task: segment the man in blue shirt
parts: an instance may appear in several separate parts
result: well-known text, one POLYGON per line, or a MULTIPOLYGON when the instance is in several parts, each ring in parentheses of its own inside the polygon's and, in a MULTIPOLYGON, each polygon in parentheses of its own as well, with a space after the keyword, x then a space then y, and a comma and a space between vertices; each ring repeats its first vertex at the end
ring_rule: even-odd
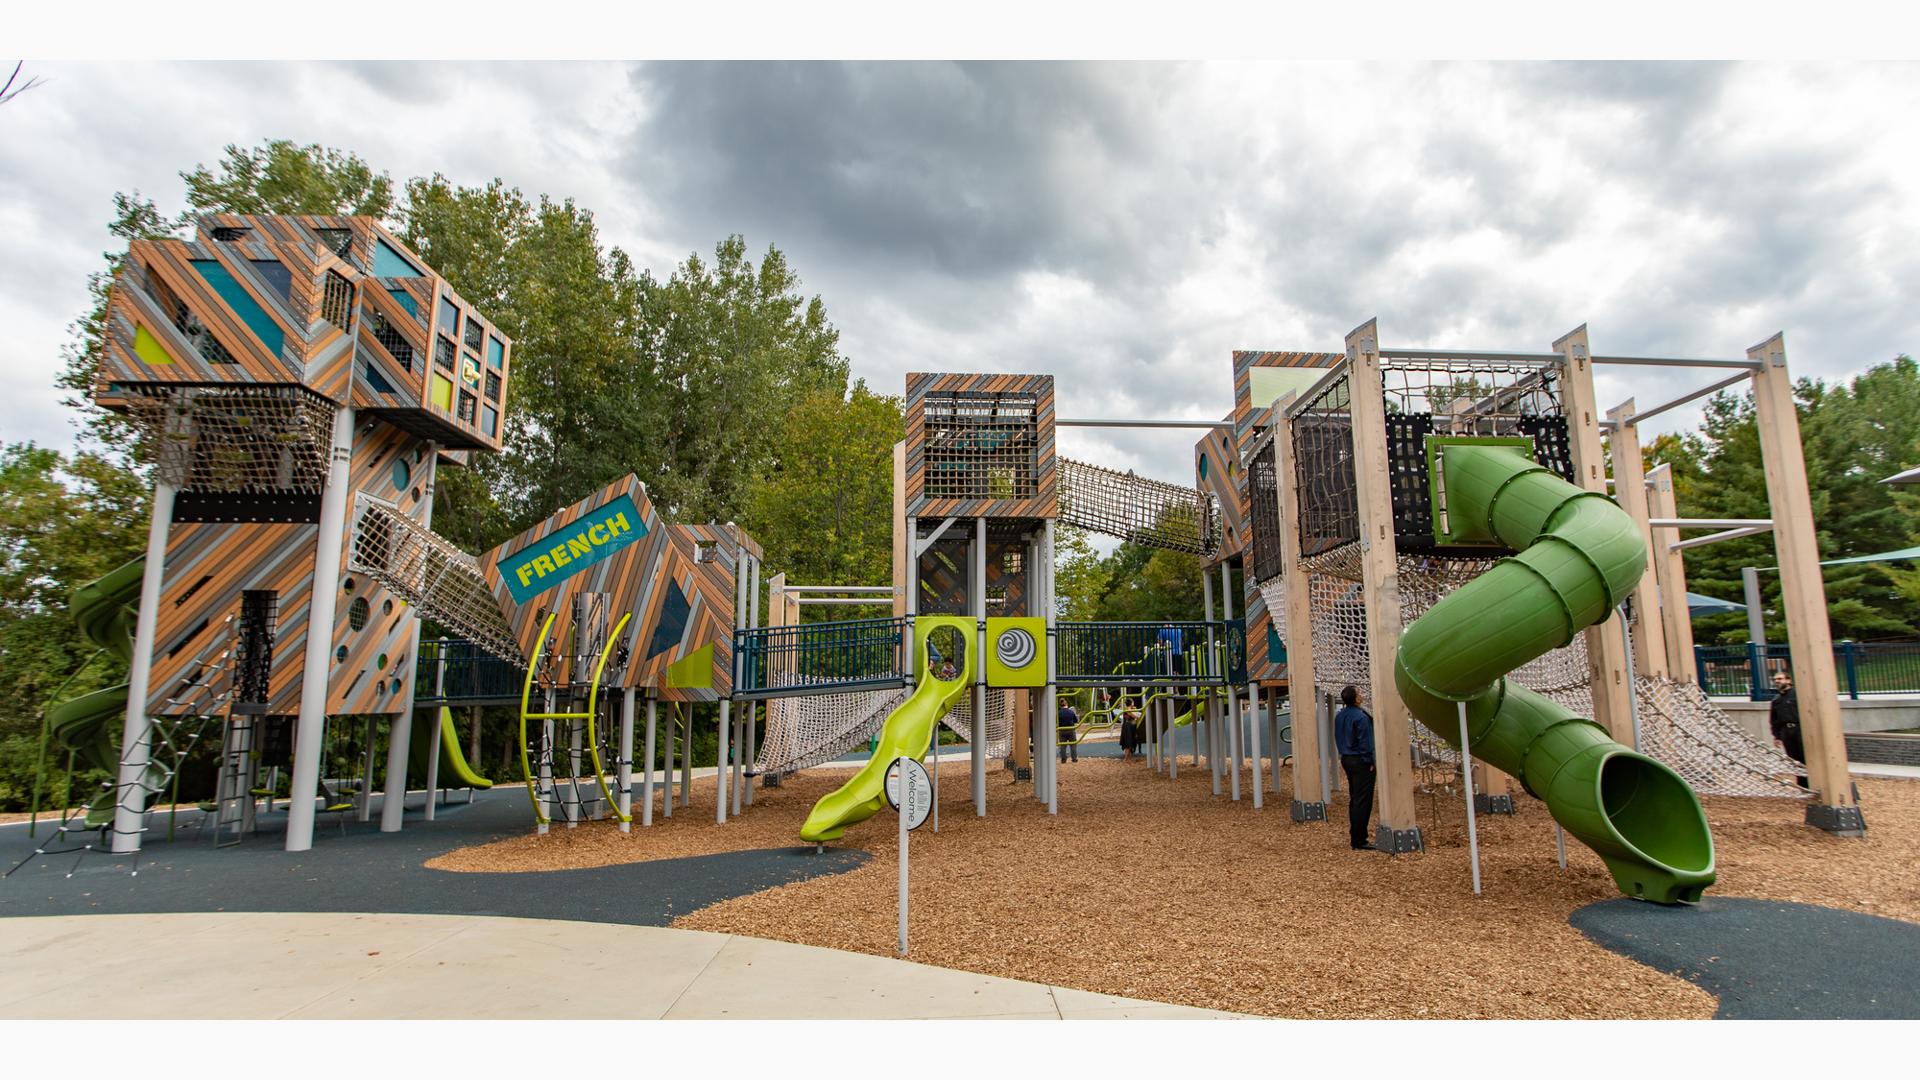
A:
POLYGON ((1333 718, 1335 743, 1349 784, 1350 845, 1355 851, 1372 848, 1368 830, 1375 788, 1375 763, 1372 716, 1359 706, 1359 691, 1350 684, 1341 691, 1342 707, 1333 718))

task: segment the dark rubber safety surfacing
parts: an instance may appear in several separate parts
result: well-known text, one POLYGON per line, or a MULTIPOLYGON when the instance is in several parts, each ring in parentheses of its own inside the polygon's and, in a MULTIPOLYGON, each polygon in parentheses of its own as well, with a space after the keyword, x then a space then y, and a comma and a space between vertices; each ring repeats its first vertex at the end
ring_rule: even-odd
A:
POLYGON ((1719 997, 1718 1019, 1920 1019, 1920 924, 1801 903, 1709 896, 1691 907, 1668 907, 1627 899, 1606 900, 1574 911, 1569 923, 1603 947, 1654 968, 1683 977, 1719 997))

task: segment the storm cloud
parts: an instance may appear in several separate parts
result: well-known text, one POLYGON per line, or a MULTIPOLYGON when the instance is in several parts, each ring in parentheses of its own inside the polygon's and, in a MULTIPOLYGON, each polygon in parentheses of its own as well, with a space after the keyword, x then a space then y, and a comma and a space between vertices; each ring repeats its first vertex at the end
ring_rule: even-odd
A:
MULTIPOLYGON (((603 236, 664 277, 675 262, 736 232, 757 252, 776 244, 826 305, 857 376, 897 394, 908 370, 1044 371, 1058 375, 1062 416, 1216 418, 1230 409, 1232 349, 1337 349, 1346 329, 1377 315, 1384 345, 1536 350, 1583 322, 1600 352, 1726 356, 1784 329, 1796 373, 1835 380, 1914 348, 1920 333, 1920 169, 1903 131, 1920 108, 1920 71, 1908 64, 1153 64, 668 62, 634 65, 127 65, 48 68, 49 83, 0 112, 0 226, 38 251, 39 265, 0 265, 6 370, 32 391, 0 405, 0 436, 66 442, 68 429, 48 404, 63 325, 84 310, 84 274, 98 264, 111 191, 134 188, 177 199, 173 171, 217 158, 221 144, 284 137, 353 149, 398 178, 440 170, 463 184, 498 177, 529 192, 573 197, 598 213, 603 236)), ((1189 482, 1191 432, 1065 431, 1065 452, 1189 482)), ((1603 408, 1632 395, 1644 406, 1713 380, 1711 375, 1638 369, 1601 375, 1603 408)), ((1695 409, 1663 415, 1658 430, 1697 423, 1695 409)))

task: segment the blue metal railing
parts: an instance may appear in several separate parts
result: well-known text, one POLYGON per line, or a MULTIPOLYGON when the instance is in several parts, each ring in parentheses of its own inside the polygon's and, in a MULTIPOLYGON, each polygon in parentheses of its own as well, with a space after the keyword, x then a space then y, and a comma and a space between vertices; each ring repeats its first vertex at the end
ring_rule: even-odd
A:
POLYGON ((1237 620, 1206 622, 1060 622, 1056 628, 1056 675, 1059 686, 1115 684, 1115 671, 1123 666, 1125 684, 1213 685, 1242 684, 1248 680, 1244 621, 1237 620))
MULTIPOLYGON (((1920 694, 1920 641, 1860 642, 1844 640, 1833 643, 1836 680, 1841 693, 1855 700, 1865 695, 1920 694)), ((1718 696, 1745 696, 1758 702, 1772 699, 1771 679, 1776 671, 1790 669, 1791 647, 1783 644, 1757 645, 1750 643, 1720 646, 1695 646, 1697 681, 1708 694, 1718 696)))
POLYGON ((912 670, 904 644, 908 619, 878 618, 739 630, 733 636, 740 674, 735 687, 735 697, 753 698, 876 688, 904 685, 912 670))
POLYGON ((518 700, 526 669, 487 653, 471 642, 459 638, 421 639, 416 660, 416 684, 415 701, 417 705, 455 704, 465 702, 518 700))

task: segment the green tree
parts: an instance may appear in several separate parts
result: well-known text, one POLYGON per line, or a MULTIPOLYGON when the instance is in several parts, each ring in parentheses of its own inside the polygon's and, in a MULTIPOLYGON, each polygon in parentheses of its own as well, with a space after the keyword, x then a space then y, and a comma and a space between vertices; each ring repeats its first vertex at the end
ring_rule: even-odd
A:
POLYGON ((845 398, 824 390, 801 396, 786 417, 784 435, 751 491, 748 514, 741 522, 762 544, 768 565, 786 571, 795 584, 886 584, 892 581, 892 448, 902 435, 900 399, 873 393, 860 380, 845 398))
POLYGON ((711 266, 693 253, 662 283, 646 276, 642 303, 646 356, 659 386, 660 442, 646 457, 660 469, 651 491, 657 503, 681 520, 706 521, 741 517, 748 502, 747 487, 784 443, 784 419, 794 403, 813 393, 846 394, 849 364, 838 352, 838 333, 827 319, 823 301, 799 294, 800 279, 777 248, 769 247, 757 267, 748 256, 744 239, 736 234, 717 244, 711 266))
MULTIPOLYGON (((0 810, 24 808, 30 790, 42 716, 51 696, 96 650, 80 635, 67 609, 71 590, 108 572, 143 550, 149 493, 140 478, 102 455, 84 452, 71 457, 30 444, 0 446, 0 810)), ((94 661, 62 694, 63 699, 124 679, 124 669, 109 655, 94 661)))
MULTIPOLYGON (((1920 501, 1879 481, 1920 459, 1920 366, 1903 355, 1839 386, 1804 379, 1795 389, 1811 498, 1805 507, 1770 507, 1751 396, 1721 394, 1708 401, 1702 434, 1658 442, 1650 459, 1674 461, 1679 508, 1682 516, 1750 518, 1799 514, 1812 517, 1822 559, 1835 559, 1899 549, 1920 539, 1920 501)), ((1920 626, 1920 601, 1911 571, 1896 564, 1872 563, 1827 567, 1823 575, 1834 636, 1866 639, 1913 635, 1920 626)), ((1688 550, 1689 587, 1710 596, 1742 597, 1741 567, 1777 565, 1773 538, 1763 535, 1688 550)), ((1695 639, 1703 643, 1746 641, 1744 614, 1697 619, 1695 639)), ((1769 640, 1786 641, 1784 621, 1779 614, 1779 574, 1760 573, 1769 640)))

